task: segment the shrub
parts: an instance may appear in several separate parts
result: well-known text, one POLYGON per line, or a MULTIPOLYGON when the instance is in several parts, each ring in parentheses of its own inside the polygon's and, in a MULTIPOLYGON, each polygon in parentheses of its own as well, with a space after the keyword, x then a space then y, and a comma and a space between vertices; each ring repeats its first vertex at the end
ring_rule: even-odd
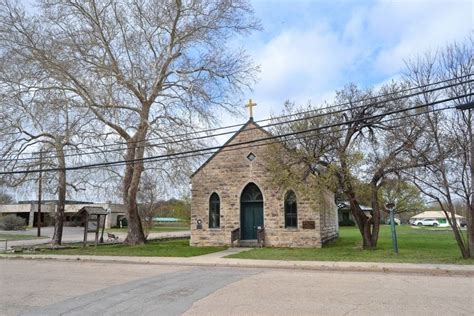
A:
POLYGON ((24 218, 11 214, 12 215, 8 215, 1 217, 0 218, 0 229, 7 230, 21 230, 25 229, 26 225, 26 221, 24 218))
POLYGON ((339 222, 339 226, 355 226, 355 222, 351 220, 344 220, 339 222))

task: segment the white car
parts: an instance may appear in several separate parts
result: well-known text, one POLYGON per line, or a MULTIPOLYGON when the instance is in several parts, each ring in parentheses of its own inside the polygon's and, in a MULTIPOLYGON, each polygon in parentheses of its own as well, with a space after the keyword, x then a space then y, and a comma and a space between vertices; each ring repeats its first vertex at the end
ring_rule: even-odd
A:
POLYGON ((435 219, 431 218, 426 218, 424 219, 418 219, 414 221, 412 225, 421 226, 431 226, 435 227, 439 226, 439 222, 435 219))

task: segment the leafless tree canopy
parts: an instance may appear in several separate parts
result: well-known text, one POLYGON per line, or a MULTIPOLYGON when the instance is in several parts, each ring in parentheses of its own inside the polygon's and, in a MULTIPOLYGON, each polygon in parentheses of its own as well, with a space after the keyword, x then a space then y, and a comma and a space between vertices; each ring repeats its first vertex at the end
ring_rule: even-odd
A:
MULTIPOLYGON (((104 133, 112 133, 127 143, 123 157, 130 161, 144 158, 146 140, 150 137, 163 140, 192 131, 197 127, 206 126, 215 120, 213 109, 218 108, 236 112, 235 104, 241 100, 243 89, 250 88, 257 70, 243 50, 235 47, 230 42, 233 36, 244 34, 259 28, 248 3, 242 0, 198 1, 170 0, 166 1, 150 0, 123 1, 119 0, 98 1, 46 0, 40 2, 37 14, 27 14, 12 1, 4 0, 0 7, 0 41, 2 48, 2 57, 11 61, 12 66, 21 69, 27 64, 38 80, 30 84, 45 90, 60 90, 79 106, 87 108, 104 126, 104 133)), ((129 226, 128 243, 142 243, 144 239, 136 204, 136 198, 143 166, 142 162, 134 162, 127 165, 122 175, 123 199, 128 208, 129 226)))
MULTIPOLYGON (((407 63, 407 76, 398 82, 392 82, 377 90, 370 89, 362 90, 355 85, 348 85, 336 94, 333 108, 319 109, 310 105, 296 109, 291 103, 287 103, 286 113, 301 112, 296 121, 276 127, 274 133, 283 133, 313 129, 308 133, 285 139, 286 146, 292 150, 292 154, 283 165, 289 168, 274 170, 276 180, 288 185, 302 183, 311 175, 318 175, 348 200, 352 214, 360 230, 364 248, 374 248, 377 244, 381 211, 385 210, 385 205, 394 195, 382 194, 381 188, 396 181, 410 181, 423 193, 431 199, 437 200, 450 219, 455 237, 464 258, 470 255, 460 230, 456 227, 454 201, 456 197, 463 199, 471 217, 473 212, 472 201, 472 111, 446 110, 446 106, 452 106, 472 102, 474 86, 466 76, 473 74, 473 44, 471 36, 465 43, 451 45, 436 54, 430 53, 407 63), (370 186, 372 217, 367 217, 361 210, 357 187, 361 184, 370 186), (455 78, 448 83, 458 83, 453 87, 430 92, 430 84, 455 78), (422 87, 415 90, 418 95, 407 98, 407 88, 422 87), (304 171, 295 179, 295 172, 290 169, 297 166, 304 171), (449 102, 435 104, 440 100, 460 96, 449 102)), ((468 234, 472 236, 472 227, 468 234)))
MULTIPOLYGON (((432 144, 432 149, 421 156, 423 160, 432 162, 424 168, 411 169, 405 173, 424 194, 437 202, 442 211, 444 211, 450 224, 463 257, 474 257, 474 239, 473 222, 474 214, 473 187, 472 183, 474 175, 473 128, 473 111, 462 111, 456 110, 443 113, 428 113, 423 115, 421 119, 424 127, 423 142, 432 144), (467 211, 468 225, 467 239, 456 224, 455 214, 459 211, 455 209, 456 201, 459 197, 463 201, 467 211)), ((466 104, 473 101, 474 84, 470 82, 465 83, 466 76, 474 74, 474 39, 472 35, 464 42, 452 44, 435 53, 431 53, 407 62, 407 79, 417 85, 431 83, 439 80, 455 78, 455 82, 460 84, 447 90, 443 94, 452 97, 459 97, 452 101, 452 105, 466 104)), ((440 93, 426 92, 417 99, 419 103, 436 101, 444 96, 440 93)))

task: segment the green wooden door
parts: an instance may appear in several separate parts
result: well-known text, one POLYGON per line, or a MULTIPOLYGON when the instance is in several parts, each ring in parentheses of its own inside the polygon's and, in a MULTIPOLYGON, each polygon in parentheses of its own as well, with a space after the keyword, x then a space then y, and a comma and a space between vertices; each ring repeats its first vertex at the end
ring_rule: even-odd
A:
POLYGON ((252 240, 257 239, 257 226, 263 226, 263 202, 241 202, 241 240, 252 240))

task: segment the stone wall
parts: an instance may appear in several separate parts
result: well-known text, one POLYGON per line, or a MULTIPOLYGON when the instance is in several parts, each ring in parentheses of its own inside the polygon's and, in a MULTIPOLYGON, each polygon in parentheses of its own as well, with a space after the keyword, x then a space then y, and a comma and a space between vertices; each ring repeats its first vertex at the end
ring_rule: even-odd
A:
MULTIPOLYGON (((328 203, 322 208, 320 203, 294 190, 297 197, 298 223, 298 228, 285 228, 284 217, 284 199, 287 189, 275 188, 271 182, 271 174, 267 171, 266 163, 269 159, 270 152, 267 146, 253 146, 250 149, 248 144, 237 147, 229 147, 225 148, 214 156, 193 175, 192 182, 191 237, 191 245, 199 246, 216 245, 230 245, 232 229, 240 227, 240 196, 246 185, 252 182, 256 184, 262 192, 264 201, 264 223, 266 235, 265 245, 279 247, 321 247, 323 242, 332 236, 337 236, 337 216, 335 202, 330 203, 332 193, 327 193, 328 203), (214 191, 220 196, 220 228, 209 229, 209 198, 214 191), (315 229, 303 229, 303 221, 309 221, 314 222, 315 229), (252 152, 257 157, 252 161, 248 161, 247 156, 252 152), (202 220, 202 229, 196 229, 198 220, 202 220), (321 219, 325 219, 326 215, 328 218, 325 225, 321 226, 321 219), (334 224, 333 217, 335 217, 336 228, 334 224)), ((230 145, 247 141, 269 137, 267 133, 252 122, 248 122, 243 128, 229 143, 230 145)), ((279 150, 284 150, 282 145, 279 150)))
POLYGON ((320 214, 321 220, 321 242, 324 244, 330 241, 337 239, 339 236, 338 231, 339 233, 339 227, 338 218, 337 207, 334 201, 334 194, 327 192, 324 197, 324 201, 325 205, 321 208, 322 210, 320 214))

